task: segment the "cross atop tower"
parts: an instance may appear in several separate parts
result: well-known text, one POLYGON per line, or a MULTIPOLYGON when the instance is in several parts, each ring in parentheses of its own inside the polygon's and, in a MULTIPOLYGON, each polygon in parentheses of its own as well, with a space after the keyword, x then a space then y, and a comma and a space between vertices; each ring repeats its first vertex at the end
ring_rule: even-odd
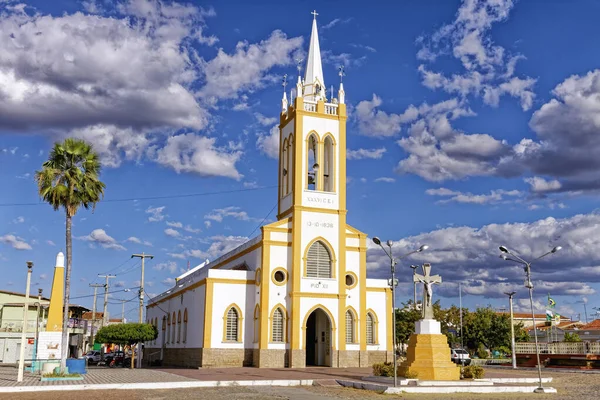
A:
POLYGON ((283 76, 282 85, 284 89, 284 93, 287 85, 287 74, 284 74, 283 76))
POLYGON ((424 284, 423 298, 422 311, 422 319, 434 319, 433 309, 432 302, 432 284, 440 284, 442 280, 440 275, 430 275, 431 267, 432 266, 428 263, 422 265, 423 275, 417 274, 414 275, 414 282, 419 282, 424 284))
POLYGON ((316 21, 316 16, 319 15, 316 11, 317 10, 312 10, 314 11, 310 13, 314 16, 314 18, 316 21))

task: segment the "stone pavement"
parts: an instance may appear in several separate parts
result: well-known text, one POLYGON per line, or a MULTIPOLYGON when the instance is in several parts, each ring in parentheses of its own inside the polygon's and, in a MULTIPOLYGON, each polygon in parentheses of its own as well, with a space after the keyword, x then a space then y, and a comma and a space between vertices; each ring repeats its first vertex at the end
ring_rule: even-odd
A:
POLYGON ((46 386, 69 385, 96 384, 127 383, 171 382, 193 381, 194 379, 162 371, 149 369, 136 369, 132 370, 124 368, 92 368, 88 369, 88 373, 84 375, 84 380, 40 382, 40 375, 25 372, 23 382, 17 383, 17 368, 11 367, 0 367, 0 392, 2 387, 27 386, 46 386))

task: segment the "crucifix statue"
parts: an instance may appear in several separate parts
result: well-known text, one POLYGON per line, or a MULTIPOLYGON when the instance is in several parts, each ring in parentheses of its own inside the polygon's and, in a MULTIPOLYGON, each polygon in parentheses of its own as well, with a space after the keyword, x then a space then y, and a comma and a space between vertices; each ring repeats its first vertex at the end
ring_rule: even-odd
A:
POLYGON ((422 266, 423 271, 423 275, 417 274, 414 275, 414 282, 419 282, 424 284, 423 298, 422 311, 422 319, 434 319, 432 303, 432 284, 440 284, 442 281, 441 276, 437 275, 430 275, 431 268, 430 264, 427 263, 422 266))

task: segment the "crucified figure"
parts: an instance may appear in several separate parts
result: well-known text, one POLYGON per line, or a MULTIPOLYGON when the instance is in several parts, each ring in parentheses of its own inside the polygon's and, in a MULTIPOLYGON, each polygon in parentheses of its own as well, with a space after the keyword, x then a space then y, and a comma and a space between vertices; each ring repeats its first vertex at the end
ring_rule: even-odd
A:
POLYGON ((430 275, 431 268, 431 264, 424 264, 422 268, 423 268, 423 275, 417 274, 414 275, 414 281, 424 284, 423 298, 422 311, 422 319, 433 319, 432 294, 432 285, 441 283, 443 281, 439 275, 430 275))

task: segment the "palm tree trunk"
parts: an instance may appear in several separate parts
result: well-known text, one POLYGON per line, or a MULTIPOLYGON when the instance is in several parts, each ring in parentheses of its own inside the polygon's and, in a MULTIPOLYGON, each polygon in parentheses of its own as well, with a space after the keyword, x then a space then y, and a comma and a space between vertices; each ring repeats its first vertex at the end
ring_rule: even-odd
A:
POLYGON ((69 312, 70 286, 70 281, 72 257, 72 234, 71 229, 72 223, 72 219, 67 209, 66 214, 66 269, 65 280, 64 303, 63 325, 62 330, 62 343, 61 370, 65 372, 69 346, 69 334, 68 330, 69 312))

